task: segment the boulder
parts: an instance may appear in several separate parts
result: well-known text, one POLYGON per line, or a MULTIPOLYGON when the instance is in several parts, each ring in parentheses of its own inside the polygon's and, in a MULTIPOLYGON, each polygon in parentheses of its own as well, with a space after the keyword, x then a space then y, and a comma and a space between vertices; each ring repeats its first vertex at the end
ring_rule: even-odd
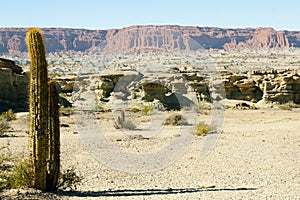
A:
POLYGON ((0 58, 0 68, 9 69, 11 69, 13 73, 20 74, 23 72, 22 68, 20 66, 16 65, 14 61, 2 58, 0 58))

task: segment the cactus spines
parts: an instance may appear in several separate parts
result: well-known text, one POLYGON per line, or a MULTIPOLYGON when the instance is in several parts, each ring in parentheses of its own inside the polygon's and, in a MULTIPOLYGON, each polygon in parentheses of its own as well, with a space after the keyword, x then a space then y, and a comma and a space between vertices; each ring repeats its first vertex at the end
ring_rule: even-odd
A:
POLYGON ((48 75, 46 58, 45 53, 45 48, 42 34, 40 30, 36 28, 31 28, 26 35, 26 41, 31 61, 30 66, 30 100, 30 129, 29 133, 30 137, 30 159, 31 169, 30 171, 31 185, 36 188, 43 190, 51 191, 57 189, 56 187, 58 179, 60 163, 59 153, 60 144, 59 140, 60 138, 58 105, 59 97, 55 82, 53 81, 48 82, 48 75))
POLYGON ((52 191, 58 189, 56 188, 57 184, 59 175, 60 161, 60 138, 59 117, 59 96, 56 83, 55 81, 50 81, 49 84, 49 91, 48 89, 49 95, 49 107, 48 105, 49 111, 48 125, 49 127, 49 148, 50 146, 49 153, 49 173, 47 181, 48 185, 47 187, 52 191))
POLYGON ((30 65, 30 85, 29 89, 30 97, 30 132, 29 130, 31 140, 30 145, 30 160, 32 168, 31 175, 31 185, 39 189, 46 190, 47 164, 47 160, 49 152, 48 147, 48 108, 48 79, 47 64, 45 56, 45 48, 42 35, 40 30, 36 28, 31 28, 27 33, 26 38, 26 42, 28 46, 28 50, 31 62, 30 65))

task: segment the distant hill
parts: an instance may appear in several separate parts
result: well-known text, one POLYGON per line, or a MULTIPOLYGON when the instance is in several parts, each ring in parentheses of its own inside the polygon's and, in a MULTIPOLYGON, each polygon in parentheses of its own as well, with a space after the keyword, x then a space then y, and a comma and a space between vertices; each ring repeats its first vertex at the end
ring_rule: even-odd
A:
MULTIPOLYGON (((202 49, 223 49, 227 51, 239 50, 272 49, 280 49, 292 47, 300 47, 300 31, 277 31, 271 28, 257 28, 235 29, 208 27, 184 26, 156 26, 151 25, 147 26, 132 26, 121 29, 97 30, 76 29, 62 28, 46 28, 42 29, 44 35, 47 53, 64 51, 81 52, 121 53, 146 52, 174 51, 178 50, 191 51, 202 49)), ((25 36, 28 28, 0 28, 0 53, 11 54, 17 54, 26 52, 27 48, 25 42, 25 36)))

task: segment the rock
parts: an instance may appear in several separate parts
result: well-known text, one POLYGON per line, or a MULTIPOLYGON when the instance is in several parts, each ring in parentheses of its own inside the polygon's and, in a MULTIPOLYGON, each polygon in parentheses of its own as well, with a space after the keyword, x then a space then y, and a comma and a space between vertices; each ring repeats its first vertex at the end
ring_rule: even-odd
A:
POLYGON ((24 74, 22 74, 14 73, 12 68, 0 68, 0 113, 9 109, 13 109, 15 111, 27 111, 28 109, 28 87, 29 79, 28 75, 24 74))
POLYGON ((171 92, 171 90, 166 87, 165 88, 165 83, 161 82, 147 82, 145 83, 140 83, 142 84, 142 88, 145 94, 143 98, 145 100, 152 101, 155 99, 157 99, 164 103, 166 95, 164 94, 171 92))
POLYGON ((224 48, 229 51, 236 50, 241 50, 249 48, 250 49, 259 49, 286 48, 290 47, 290 43, 289 39, 292 37, 289 37, 289 32, 285 31, 275 31, 274 29, 270 28, 256 28, 252 34, 251 38, 245 41, 238 42, 234 39, 228 44, 224 44, 224 48))
POLYGON ((20 74, 23 72, 22 68, 20 66, 16 65, 14 61, 2 58, 0 58, 0 68, 2 68, 11 69, 13 73, 20 74))
POLYGON ((98 95, 100 99, 105 99, 110 97, 113 91, 114 92, 116 96, 119 92, 124 94, 122 98, 126 98, 130 95, 128 91, 130 87, 133 87, 129 84, 137 82, 144 76, 141 73, 133 70, 129 70, 127 71, 108 71, 104 73, 99 75, 99 80, 98 87, 96 92, 98 95))
MULTIPOLYGON (((189 52, 204 49, 222 49, 227 51, 246 50, 269 49, 280 49, 292 47, 300 47, 300 31, 277 31, 271 28, 258 28, 232 29, 209 27, 183 26, 175 26, 171 25, 161 26, 155 26, 150 25, 146 26, 133 26, 120 29, 100 30, 73 29, 63 28, 42 28, 44 37, 46 49, 47 53, 64 51, 81 53, 82 52, 89 53, 87 52, 116 53, 132 53, 151 52, 174 51, 180 50, 189 52)), ((25 38, 28 28, 0 28, 0 53, 21 54, 28 51, 25 42, 25 38)))
POLYGON ((234 108, 239 109, 250 109, 250 105, 244 102, 242 102, 237 104, 236 104, 234 108))
POLYGON ((63 93, 72 93, 74 89, 74 83, 76 82, 72 81, 67 81, 69 82, 65 82, 63 85, 61 82, 60 92, 63 93))
POLYGON ((277 71, 277 76, 273 79, 270 78, 270 76, 266 75, 268 78, 264 80, 263 84, 263 88, 262 88, 264 92, 263 98, 265 102, 277 102, 283 104, 281 103, 293 102, 299 104, 300 102, 299 95, 300 97, 299 77, 297 73, 289 71, 281 71, 279 74, 277 71))
POLYGON ((64 107, 67 108, 68 107, 72 107, 72 105, 67 99, 60 95, 59 98, 59 104, 64 107))
POLYGON ((111 94, 113 92, 115 85, 112 79, 108 78, 101 78, 101 83, 100 81, 98 86, 99 90, 99 94, 101 99, 104 98, 108 98, 111 94))
POLYGON ((175 93, 171 93, 170 95, 166 95, 163 102, 162 100, 162 102, 166 110, 179 110, 184 107, 191 106, 194 102, 189 99, 181 94, 175 93))
POLYGON ((244 75, 230 75, 226 77, 225 83, 226 97, 229 99, 245 100, 250 101, 253 99, 257 100, 261 100, 263 95, 263 93, 256 82, 256 81, 253 80, 244 75))
MULTIPOLYGON (((127 70, 107 71, 101 74, 84 74, 77 79, 69 76, 56 78, 59 87, 60 97, 60 104, 65 107, 71 107, 77 99, 81 98, 86 99, 90 98, 90 94, 96 94, 95 100, 106 108, 110 106, 114 98, 123 101, 133 100, 138 101, 157 102, 168 110, 176 110, 186 106, 190 106, 196 100, 195 95, 198 101, 207 101, 227 99, 252 101, 253 103, 257 102, 274 103, 285 103, 289 102, 300 103, 300 79, 299 70, 268 70, 234 74, 235 73, 222 73, 220 79, 212 80, 208 74, 201 73, 194 69, 193 72, 180 71, 173 74, 165 73, 148 73, 142 74, 134 70, 126 69, 127 70)), ((3 111, 12 108, 24 111, 28 109, 28 75, 20 73, 21 71, 19 67, 11 67, 15 63, 6 59, 3 63, 9 63, 0 69, 0 104, 3 111)))
POLYGON ((232 84, 236 86, 239 88, 252 88, 256 85, 255 81, 247 79, 241 79, 243 80, 236 81, 232 84))

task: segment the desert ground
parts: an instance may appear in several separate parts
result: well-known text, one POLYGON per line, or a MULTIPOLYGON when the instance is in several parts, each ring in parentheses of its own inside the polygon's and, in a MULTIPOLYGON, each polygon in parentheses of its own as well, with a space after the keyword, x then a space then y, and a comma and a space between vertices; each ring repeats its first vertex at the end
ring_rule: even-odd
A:
MULTIPOLYGON (((71 190, 60 191, 53 193, 45 193, 32 189, 20 189, 6 190, 0 193, 1 199, 300 199, 300 108, 294 108, 289 110, 276 108, 247 109, 243 110, 226 108, 222 130, 215 145, 206 156, 200 157, 200 150, 207 136, 196 136, 191 134, 193 126, 188 126, 182 133, 177 130, 183 127, 163 126, 159 134, 144 137, 142 129, 132 131, 128 134, 114 128, 112 113, 98 113, 96 117, 98 125, 113 144, 124 151, 140 153, 152 152, 167 144, 172 138, 181 137, 185 134, 190 134, 194 138, 185 153, 169 165, 150 171, 138 173, 129 172, 109 166, 97 158, 94 153, 83 141, 75 115, 61 117, 61 164, 62 170, 74 167, 76 172, 82 179, 79 185, 71 190)), ((17 113, 17 120, 10 122, 11 128, 5 137, 0 138, 1 153, 11 154, 13 156, 26 159, 28 152, 28 113, 17 113)), ((166 116, 155 112, 152 116, 137 116, 138 123, 146 125, 155 119, 162 119, 166 116)), ((209 110, 204 113, 196 113, 198 120, 209 122, 212 116, 209 110)), ((195 124, 195 119, 191 118, 195 124)))

